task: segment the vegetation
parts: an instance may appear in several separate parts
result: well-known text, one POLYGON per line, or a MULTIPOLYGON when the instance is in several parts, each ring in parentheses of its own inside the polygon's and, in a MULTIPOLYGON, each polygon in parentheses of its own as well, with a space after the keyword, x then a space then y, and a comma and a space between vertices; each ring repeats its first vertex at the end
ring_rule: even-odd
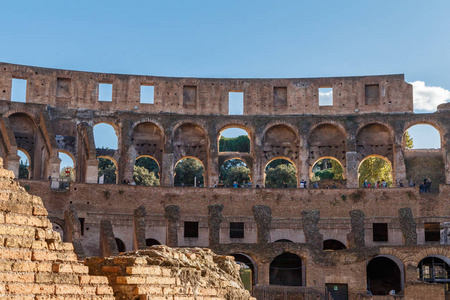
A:
POLYGON ((20 160, 19 167, 19 178, 29 179, 29 173, 28 166, 29 168, 28 161, 26 161, 20 160))
POLYGON ((404 135, 404 137, 405 145, 406 149, 412 149, 414 147, 413 143, 413 139, 410 135, 408 131, 406 131, 404 135))
POLYGON ((343 179, 343 169, 339 162, 337 160, 333 159, 321 159, 314 165, 312 171, 314 174, 312 178, 312 181, 317 181, 325 179, 343 179))
POLYGON ((152 186, 159 186, 160 182, 158 172, 159 174, 159 168, 157 162, 153 159, 149 157, 142 157, 137 159, 133 170, 133 179, 137 185, 152 186))
POLYGON ((246 153, 250 151, 250 141, 247 135, 242 135, 237 137, 231 138, 221 137, 219 141, 219 151, 222 152, 244 152, 246 153))
POLYGON ((221 166, 219 176, 219 180, 222 181, 225 187, 231 187, 235 181, 240 185, 245 181, 247 184, 250 180, 250 169, 246 166, 244 162, 238 159, 232 159, 227 161, 221 166))
POLYGON ((204 171, 202 163, 196 159, 192 158, 185 158, 180 161, 177 165, 175 169, 175 173, 174 184, 176 186, 194 186, 194 180, 197 179, 197 186, 204 186, 204 182, 203 173, 204 171))
POLYGON ((104 180, 102 181, 106 184, 115 184, 116 182, 116 167, 114 163, 109 159, 105 158, 98 158, 99 162, 98 167, 98 177, 100 177, 104 175, 104 180))
POLYGON ((266 168, 266 172, 265 185, 266 188, 282 188, 284 183, 286 183, 288 188, 297 188, 296 170, 293 164, 287 160, 281 159, 277 159, 268 164, 266 168))
POLYGON ((377 157, 369 157, 362 162, 359 169, 359 185, 361 188, 366 180, 371 183, 372 187, 376 182, 380 181, 380 182, 384 179, 387 183, 388 186, 392 186, 392 181, 391 168, 390 164, 381 158, 377 157))
POLYGON ((61 170, 59 176, 60 180, 73 181, 71 182, 75 181, 75 169, 72 167, 66 167, 61 170))

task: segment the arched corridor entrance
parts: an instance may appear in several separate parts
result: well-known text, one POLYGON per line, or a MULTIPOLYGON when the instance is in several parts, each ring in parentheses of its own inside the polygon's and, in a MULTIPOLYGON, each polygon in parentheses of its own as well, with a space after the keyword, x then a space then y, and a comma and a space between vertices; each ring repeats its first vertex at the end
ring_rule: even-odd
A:
POLYGON ((374 258, 368 263, 366 271, 367 277, 367 282, 368 288, 373 295, 388 295, 391 290, 394 290, 397 295, 402 289, 402 280, 401 271, 398 266, 396 262, 389 258, 383 256, 379 256, 374 258))
POLYGON ((186 157, 178 161, 175 167, 174 181, 174 185, 177 186, 194 187, 192 186, 200 187, 204 187, 204 168, 202 163, 199 159, 191 157, 186 157))
POLYGON ((302 259, 298 256, 291 253, 285 252, 278 256, 271 262, 270 267, 270 276, 269 280, 271 285, 292 286, 303 286, 303 268, 302 259))

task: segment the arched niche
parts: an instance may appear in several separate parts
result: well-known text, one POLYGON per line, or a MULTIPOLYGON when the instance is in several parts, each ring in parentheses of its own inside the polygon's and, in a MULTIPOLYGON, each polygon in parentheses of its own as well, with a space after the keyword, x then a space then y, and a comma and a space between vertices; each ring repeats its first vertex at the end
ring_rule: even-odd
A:
POLYGON ((287 157, 290 161, 295 162, 298 160, 299 154, 299 149, 300 141, 297 133, 290 127, 282 124, 278 124, 268 128, 264 134, 262 143, 263 149, 263 161, 268 162, 278 157, 287 157))
POLYGON ((441 129, 432 124, 424 123, 415 123, 407 128, 403 134, 402 141, 402 145, 405 150, 416 149, 440 149, 443 143, 443 135, 441 129), (412 145, 407 141, 412 141, 412 145))
POLYGON ((58 150, 58 156, 61 160, 60 166, 59 175, 61 179, 64 179, 64 181, 72 181, 72 182, 76 180, 76 170, 75 159, 72 154, 66 151, 60 150, 58 150))
POLYGON ((359 130, 356 136, 356 143, 359 161, 368 156, 375 154, 386 158, 390 161, 393 161, 393 143, 394 143, 392 131, 384 125, 376 123, 372 123, 364 126, 359 130))
POLYGON ((388 295, 391 290, 395 290, 396 295, 403 290, 404 274, 404 268, 403 263, 399 260, 393 257, 384 255, 385 256, 378 256, 369 261, 366 268, 367 283, 368 289, 374 295, 388 295))
POLYGON ((265 167, 264 186, 267 188, 296 188, 298 180, 297 175, 297 170, 295 165, 289 158, 285 157, 276 157, 267 163, 265 167))
POLYGON ((205 166, 209 147, 209 142, 206 133, 203 128, 196 124, 190 123, 184 123, 176 128, 173 135, 174 160, 178 162, 181 159, 185 157, 192 157, 200 160, 205 166))
POLYGON ((328 181, 341 180, 345 179, 345 171, 340 161, 333 157, 322 157, 316 160, 312 165, 310 169, 310 181, 328 181))
POLYGON ((219 186, 228 187, 233 187, 233 183, 236 182, 240 188, 241 186, 250 187, 248 182, 251 182, 251 169, 247 165, 243 159, 237 158, 226 159, 220 166, 219 171, 219 186))
MULTIPOLYGON (((426 257, 420 261, 417 267, 418 274, 418 279, 430 283, 449 284, 448 281, 450 277, 450 260, 448 257, 440 255, 431 255, 426 257)), ((448 285, 446 289, 448 291, 448 285)))
POLYGON ((242 253, 232 253, 234 254, 229 254, 234 257, 236 262, 238 262, 246 266, 251 270, 252 274, 252 286, 256 285, 258 281, 257 282, 257 277, 258 267, 256 263, 252 257, 246 254, 242 253))
POLYGON ((335 251, 347 249, 345 244, 337 240, 332 239, 328 239, 323 241, 323 251, 335 251))
POLYGON ((192 187, 194 186, 199 187, 203 187, 205 182, 205 170, 204 166, 200 160, 195 157, 184 157, 177 162, 175 166, 174 179, 174 185, 182 187, 192 187))
MULTIPOLYGON (((365 182, 370 183, 370 187, 384 187, 383 185, 383 181, 386 182, 386 187, 393 187, 395 182, 394 181, 394 175, 393 171, 392 164, 387 158, 379 155, 370 155, 362 160, 358 167, 358 177, 359 187, 369 187, 364 185, 365 182)), ((406 186, 407 184, 406 182, 402 183, 406 186)))
POLYGON ((143 122, 135 126, 132 133, 131 140, 135 153, 136 157, 146 156, 151 157, 156 160, 159 165, 162 161, 162 158, 164 146, 164 137, 163 133, 159 127, 155 124, 150 122, 143 122))
POLYGON ((284 252, 275 258, 270 264, 269 277, 269 281, 271 285, 290 286, 302 286, 304 281, 303 263, 300 257, 292 253, 284 252))
POLYGON ((161 245, 161 244, 158 240, 151 238, 147 238, 146 241, 146 246, 149 247, 156 245, 161 245))
POLYGON ((29 179, 31 174, 31 168, 30 163, 31 159, 29 154, 25 149, 19 148, 17 152, 20 158, 19 165, 19 174, 18 178, 23 179, 29 179))
POLYGON ((309 159, 311 163, 309 168, 312 168, 314 163, 318 160, 323 157, 331 157, 339 161, 339 162, 345 169, 346 163, 346 154, 347 150, 346 141, 347 138, 345 133, 337 126, 332 124, 321 124, 313 129, 309 137, 309 159))

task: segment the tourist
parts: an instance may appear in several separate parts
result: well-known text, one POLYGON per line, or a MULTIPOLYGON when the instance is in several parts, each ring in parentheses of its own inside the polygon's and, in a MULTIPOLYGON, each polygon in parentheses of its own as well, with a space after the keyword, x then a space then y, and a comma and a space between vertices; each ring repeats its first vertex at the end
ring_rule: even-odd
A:
POLYGON ((363 186, 363 188, 368 188, 370 184, 369 182, 368 184, 368 180, 365 180, 363 186))
POLYGON ((287 188, 288 186, 286 182, 283 182, 282 186, 283 188, 287 188))
POLYGON ((431 193, 431 184, 432 182, 430 178, 428 178, 426 182, 427 192, 431 193))
POLYGON ((398 185, 399 189, 400 188, 404 187, 402 180, 399 180, 398 185))
POLYGON ((314 182, 313 187, 314 188, 316 189, 320 187, 319 186, 318 182, 314 182))
POLYGON ((336 184, 335 185, 334 181, 331 188, 336 189, 338 188, 336 184))
POLYGON ((409 183, 409 187, 415 187, 415 184, 412 179, 411 179, 409 183))
POLYGON ((383 178, 381 184, 382 188, 387 188, 387 183, 383 178))
POLYGON ((234 188, 238 188, 238 183, 235 181, 234 180, 233 187, 234 188))
POLYGON ((306 182, 303 178, 300 183, 300 188, 306 188, 306 182))
POLYGON ((130 185, 135 186, 136 184, 136 183, 133 179, 130 184, 130 185))
POLYGON ((218 185, 219 188, 223 188, 224 186, 223 181, 220 181, 218 185))
POLYGON ((248 188, 252 188, 252 181, 249 180, 247 186, 248 188))

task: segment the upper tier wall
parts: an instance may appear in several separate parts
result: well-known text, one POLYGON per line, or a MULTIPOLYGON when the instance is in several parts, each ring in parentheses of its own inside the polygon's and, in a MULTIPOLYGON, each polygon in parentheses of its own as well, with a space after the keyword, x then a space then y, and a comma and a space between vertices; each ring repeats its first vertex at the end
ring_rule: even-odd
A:
POLYGON ((27 79, 26 102, 46 104, 53 106, 113 111, 130 111, 135 110, 140 112, 157 113, 161 112, 183 114, 206 115, 212 114, 228 115, 228 92, 239 91, 244 93, 244 115, 272 115, 318 114, 323 115, 373 113, 374 112, 393 113, 413 111, 412 86, 404 81, 404 75, 363 76, 359 77, 302 78, 290 79, 225 79, 179 78, 131 75, 122 75, 64 70, 0 63, 0 100, 11 101, 12 78, 27 79), (140 103, 140 85, 154 85, 154 104, 140 103), (112 102, 98 101, 99 83, 108 83, 113 85, 112 102), (319 106, 319 88, 333 88, 333 106, 319 106))

